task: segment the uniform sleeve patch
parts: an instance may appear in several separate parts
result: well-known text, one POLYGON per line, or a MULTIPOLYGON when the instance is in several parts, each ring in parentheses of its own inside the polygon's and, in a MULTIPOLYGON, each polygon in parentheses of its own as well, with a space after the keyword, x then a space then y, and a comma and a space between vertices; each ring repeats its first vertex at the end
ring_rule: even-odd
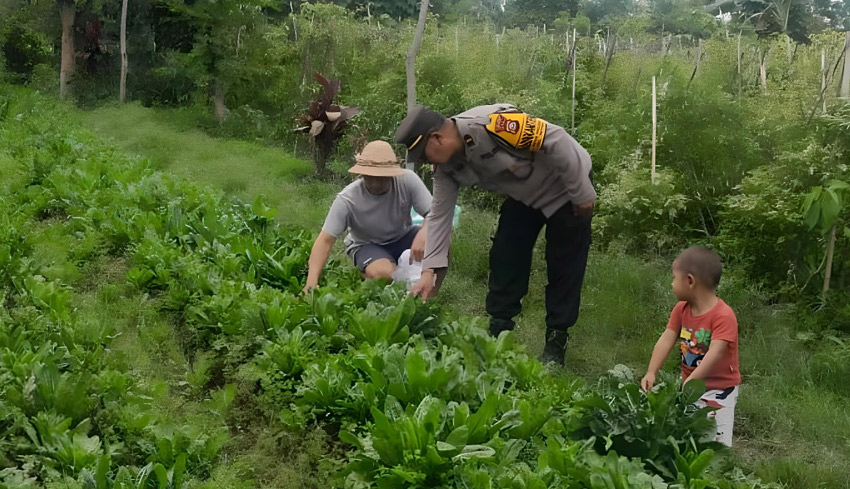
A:
POLYGON ((485 127, 488 131, 515 148, 535 152, 539 151, 542 147, 546 131, 547 123, 544 119, 531 117, 526 113, 517 112, 515 113, 495 113, 490 115, 490 123, 485 127))

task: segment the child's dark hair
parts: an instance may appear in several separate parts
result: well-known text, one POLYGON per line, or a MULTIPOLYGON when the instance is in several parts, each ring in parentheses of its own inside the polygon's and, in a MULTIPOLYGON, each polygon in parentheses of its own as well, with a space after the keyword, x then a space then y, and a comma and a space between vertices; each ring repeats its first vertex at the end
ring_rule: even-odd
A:
POLYGON ((693 275, 697 281, 710 288, 716 289, 719 284, 722 272, 722 266, 720 258, 714 251, 702 246, 693 246, 683 251, 674 261, 674 265, 683 273, 693 275))

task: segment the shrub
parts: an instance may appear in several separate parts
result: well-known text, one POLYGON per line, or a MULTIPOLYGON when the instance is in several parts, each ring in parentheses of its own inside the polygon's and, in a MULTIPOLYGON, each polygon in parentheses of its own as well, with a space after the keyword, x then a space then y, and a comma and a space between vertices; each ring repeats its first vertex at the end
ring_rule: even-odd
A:
POLYGON ((639 252, 654 252, 671 250, 680 246, 684 242, 690 219, 687 214, 689 200, 681 191, 682 186, 679 175, 674 170, 658 170, 655 184, 651 180, 649 164, 641 158, 639 153, 619 164, 607 166, 602 177, 613 181, 608 185, 603 187, 598 196, 599 208, 594 224, 596 233, 601 236, 602 245, 606 246, 615 241, 622 242, 627 250, 639 252))

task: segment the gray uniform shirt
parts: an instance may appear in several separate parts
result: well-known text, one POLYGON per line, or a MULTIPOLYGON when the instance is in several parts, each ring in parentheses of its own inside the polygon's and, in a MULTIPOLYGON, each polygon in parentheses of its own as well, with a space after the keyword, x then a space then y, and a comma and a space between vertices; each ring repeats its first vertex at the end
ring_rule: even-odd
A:
POLYGON ((541 148, 536 151, 516 148, 504 143, 485 129, 491 122, 490 114, 520 112, 513 105, 499 104, 477 107, 453 117, 465 146, 464 155, 442 165, 434 165, 434 193, 431 210, 427 217, 428 231, 423 268, 447 268, 454 207, 460 187, 477 185, 482 188, 508 196, 540 211, 548 218, 564 205, 570 202, 582 204, 595 199, 597 195, 590 179, 591 159, 588 153, 561 127, 547 122, 541 148))
POLYGON ((404 174, 393 178, 392 186, 387 193, 378 196, 369 193, 362 179, 358 178, 338 193, 330 209, 322 229, 326 233, 338 238, 345 231, 350 230, 345 239, 346 253, 350 253, 362 246, 369 243, 381 245, 396 241, 412 229, 411 207, 424 216, 428 214, 431 203, 431 194, 418 176, 410 170, 404 170, 404 174))

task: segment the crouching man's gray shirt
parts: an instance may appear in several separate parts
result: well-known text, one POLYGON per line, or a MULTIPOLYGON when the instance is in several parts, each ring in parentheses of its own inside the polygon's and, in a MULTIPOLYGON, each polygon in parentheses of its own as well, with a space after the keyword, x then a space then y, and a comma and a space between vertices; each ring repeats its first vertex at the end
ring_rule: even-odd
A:
POLYGON ((322 229, 326 233, 337 238, 345 231, 350 231, 345 240, 346 253, 351 253, 361 246, 369 243, 382 245, 397 241, 412 229, 411 207, 422 216, 428 215, 431 203, 431 194, 418 176, 410 170, 405 170, 403 175, 394 177, 390 191, 380 195, 373 195, 367 189, 361 177, 357 179, 338 193, 330 209, 322 229))

